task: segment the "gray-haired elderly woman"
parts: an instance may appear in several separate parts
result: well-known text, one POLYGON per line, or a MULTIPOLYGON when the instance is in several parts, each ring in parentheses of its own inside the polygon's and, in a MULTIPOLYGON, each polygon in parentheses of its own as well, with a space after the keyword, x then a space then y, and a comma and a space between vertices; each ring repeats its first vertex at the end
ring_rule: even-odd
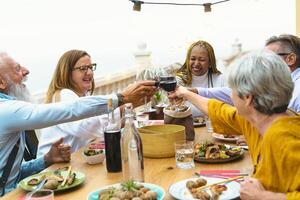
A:
POLYGON ((273 53, 265 51, 257 51, 246 55, 239 60, 232 67, 228 77, 228 83, 232 90, 232 99, 235 107, 226 104, 215 100, 210 100, 187 90, 185 87, 180 87, 168 98, 184 98, 188 100, 204 113, 208 115, 212 121, 214 130, 220 133, 244 134, 250 149, 250 153, 254 167, 253 178, 246 179, 241 185, 240 195, 241 199, 274 199, 278 200, 283 199, 300 199, 300 119, 299 115, 287 109, 288 104, 291 97, 294 86, 287 66, 281 58, 273 53))

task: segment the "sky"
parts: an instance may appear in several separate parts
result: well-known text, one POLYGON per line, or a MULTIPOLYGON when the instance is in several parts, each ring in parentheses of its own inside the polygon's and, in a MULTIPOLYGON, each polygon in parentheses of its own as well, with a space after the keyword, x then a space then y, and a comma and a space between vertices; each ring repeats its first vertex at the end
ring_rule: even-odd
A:
MULTIPOLYGON (((232 0, 212 6, 212 12, 206 14, 202 6, 182 6, 142 5, 141 12, 132 11, 132 2, 125 0, 4 0, 0 0, 0 18, 1 22, 0 41, 0 51, 6 51, 22 65, 27 67, 30 71, 29 79, 27 84, 32 92, 46 90, 50 81, 57 62, 63 53, 72 49, 86 50, 98 65, 95 76, 100 76, 134 67, 134 54, 137 50, 137 45, 146 43, 148 50, 152 52, 152 65, 157 66, 168 65, 177 62, 183 63, 188 46, 193 42, 200 39, 208 41, 214 47, 217 58, 221 59, 230 55, 233 43, 238 39, 242 44, 243 50, 248 50, 261 48, 268 37, 284 33, 296 34, 296 21, 295 0, 232 0)), ((210 1, 194 0, 156 0, 156 2, 199 3, 210 1)))

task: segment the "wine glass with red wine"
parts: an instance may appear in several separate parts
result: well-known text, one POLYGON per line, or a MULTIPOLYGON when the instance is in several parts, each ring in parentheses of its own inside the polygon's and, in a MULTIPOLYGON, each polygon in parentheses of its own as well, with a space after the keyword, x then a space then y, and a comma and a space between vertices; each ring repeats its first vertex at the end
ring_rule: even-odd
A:
MULTIPOLYGON (((163 76, 159 76, 159 81, 157 81, 157 85, 166 92, 170 92, 175 91, 177 85, 177 81, 175 76, 170 75, 167 75, 163 76)), ((177 106, 175 104, 174 107, 175 105, 175 110, 177 110, 177 106)))
POLYGON ((175 76, 160 76, 159 79, 159 87, 166 91, 167 92, 171 92, 175 90, 176 88, 177 82, 175 76))

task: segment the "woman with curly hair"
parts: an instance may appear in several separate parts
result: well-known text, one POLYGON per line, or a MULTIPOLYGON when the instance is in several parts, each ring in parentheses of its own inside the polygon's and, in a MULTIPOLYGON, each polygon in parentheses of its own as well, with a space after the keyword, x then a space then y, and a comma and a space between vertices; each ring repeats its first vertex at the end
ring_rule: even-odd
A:
POLYGON ((184 65, 177 71, 178 84, 183 86, 190 87, 203 87, 208 88, 215 87, 224 86, 225 84, 224 78, 221 72, 217 69, 216 64, 216 60, 213 47, 209 43, 205 41, 200 40, 195 42, 189 47, 184 65))
MULTIPOLYGON (((205 41, 200 40, 193 43, 189 48, 187 52, 186 60, 182 67, 178 70, 176 75, 178 84, 179 85, 187 87, 193 92, 198 93, 198 90, 195 88, 204 88, 221 87, 225 86, 225 81, 224 77, 221 72, 217 69, 216 64, 216 60, 213 47, 209 43, 205 41)), ((190 105, 192 109, 193 116, 199 116, 204 115, 192 105, 190 105)))

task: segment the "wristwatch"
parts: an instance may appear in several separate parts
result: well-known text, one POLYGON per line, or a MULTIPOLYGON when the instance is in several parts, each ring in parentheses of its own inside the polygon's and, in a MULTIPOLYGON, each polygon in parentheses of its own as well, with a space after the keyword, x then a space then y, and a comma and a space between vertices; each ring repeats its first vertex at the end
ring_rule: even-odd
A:
POLYGON ((118 107, 124 104, 125 103, 124 100, 124 95, 120 94, 122 93, 117 93, 117 95, 116 95, 118 99, 118 107))

